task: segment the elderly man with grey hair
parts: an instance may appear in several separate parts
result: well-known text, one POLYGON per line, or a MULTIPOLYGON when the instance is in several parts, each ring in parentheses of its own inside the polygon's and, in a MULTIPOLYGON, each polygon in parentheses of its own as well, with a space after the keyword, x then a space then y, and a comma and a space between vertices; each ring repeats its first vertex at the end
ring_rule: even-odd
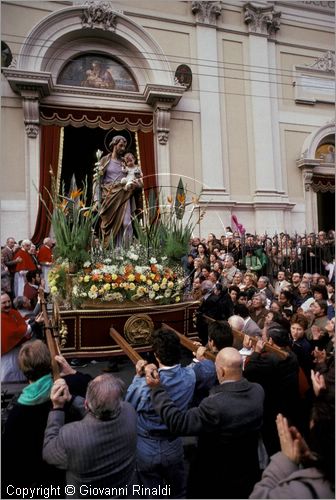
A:
POLYGON ((223 263, 224 264, 224 268, 222 272, 222 285, 227 287, 231 284, 232 284, 234 276, 238 271, 237 267, 234 264, 234 258, 232 254, 226 254, 223 263))
POLYGON ((271 287, 269 278, 266 276, 260 276, 258 280, 257 285, 259 292, 263 292, 268 300, 267 307, 269 307, 270 303, 273 299, 274 295, 273 292, 275 291, 271 287))
POLYGON ((65 424, 64 408, 66 404, 72 404, 80 407, 83 411, 83 398, 76 397, 73 402, 66 383, 63 379, 59 379, 54 383, 50 396, 53 406, 49 414, 47 427, 45 432, 43 450, 43 457, 46 462, 66 471, 67 493, 68 498, 92 497, 89 489, 99 488, 99 498, 128 498, 132 493, 132 486, 135 482, 135 465, 137 432, 136 427, 136 413, 134 409, 129 403, 122 401, 123 382, 109 374, 104 374, 97 377, 89 383, 84 404, 86 414, 82 420, 65 424))

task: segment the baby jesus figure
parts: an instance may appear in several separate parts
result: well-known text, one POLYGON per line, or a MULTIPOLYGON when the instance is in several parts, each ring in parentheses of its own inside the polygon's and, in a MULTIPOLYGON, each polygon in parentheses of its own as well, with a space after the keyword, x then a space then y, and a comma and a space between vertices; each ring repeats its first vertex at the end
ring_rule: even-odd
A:
POLYGON ((132 153, 127 153, 124 157, 122 171, 128 175, 121 180, 121 184, 124 185, 124 189, 127 191, 133 188, 143 188, 142 175, 141 168, 135 164, 135 158, 132 153))

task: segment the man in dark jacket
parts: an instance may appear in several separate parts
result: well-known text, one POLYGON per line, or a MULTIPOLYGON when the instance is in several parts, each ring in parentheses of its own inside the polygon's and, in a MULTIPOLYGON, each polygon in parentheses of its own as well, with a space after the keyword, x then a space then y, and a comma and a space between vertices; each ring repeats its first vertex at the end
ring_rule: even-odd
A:
POLYGON ((278 413, 285 415, 289 420, 291 425, 299 425, 300 406, 299 383, 299 366, 296 355, 288 348, 290 341, 289 334, 286 329, 279 325, 275 325, 268 328, 269 341, 284 352, 284 358, 272 352, 264 352, 261 341, 258 342, 253 353, 246 360, 244 370, 244 376, 251 382, 256 382, 262 386, 265 392, 265 405, 263 429, 263 437, 265 446, 269 455, 270 456, 280 450, 280 445, 275 420, 278 413))
POLYGON ((155 365, 148 365, 145 370, 147 383, 152 389, 152 401, 155 409, 172 433, 179 435, 199 435, 197 454, 190 472, 193 489, 189 493, 189 498, 247 498, 259 476, 258 447, 258 439, 262 421, 264 392, 260 385, 251 383, 242 377, 242 358, 237 350, 231 347, 221 349, 216 358, 216 369, 219 383, 210 396, 202 400, 199 406, 185 411, 179 410, 171 400, 166 392, 160 385, 160 380, 155 369, 155 365))

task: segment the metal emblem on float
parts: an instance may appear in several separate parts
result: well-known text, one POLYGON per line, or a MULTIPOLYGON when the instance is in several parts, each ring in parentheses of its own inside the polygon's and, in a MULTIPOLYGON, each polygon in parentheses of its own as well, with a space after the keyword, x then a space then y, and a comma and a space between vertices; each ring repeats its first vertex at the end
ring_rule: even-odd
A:
POLYGON ((152 320, 149 315, 145 314, 138 314, 136 315, 132 315, 126 322, 124 326, 124 335, 127 340, 132 344, 142 345, 150 343, 150 338, 154 330, 154 324, 152 320))

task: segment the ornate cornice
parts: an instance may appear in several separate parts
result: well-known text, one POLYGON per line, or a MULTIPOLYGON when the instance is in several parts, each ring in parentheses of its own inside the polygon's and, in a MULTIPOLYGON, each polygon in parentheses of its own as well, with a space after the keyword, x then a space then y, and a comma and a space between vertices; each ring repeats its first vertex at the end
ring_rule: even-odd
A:
POLYGON ((244 22, 248 25, 249 33, 258 34, 268 36, 275 32, 279 30, 280 26, 280 22, 281 12, 276 12, 273 6, 267 7, 259 7, 250 2, 244 5, 244 22))
POLYGON ((39 98, 41 98, 50 95, 53 86, 52 81, 52 77, 50 73, 44 72, 36 72, 16 69, 14 68, 3 68, 3 73, 7 79, 13 91, 20 94, 25 91, 36 91, 39 98))
POLYGON ((85 4, 81 15, 82 27, 84 28, 97 29, 101 29, 107 31, 115 31, 117 24, 117 16, 115 12, 111 7, 110 3, 105 1, 101 1, 91 0, 85 4))
POLYGON ((147 104, 154 107, 159 103, 168 105, 173 108, 180 100, 185 91, 185 87, 176 85, 172 86, 165 85, 147 84, 144 92, 144 96, 147 104))
POLYGON ((324 55, 319 58, 312 64, 308 66, 309 68, 316 69, 321 71, 330 72, 335 72, 335 56, 331 51, 327 51, 324 55))
POLYGON ((223 9, 222 1, 201 1, 193 0, 191 8, 193 14, 196 15, 196 22, 200 23, 209 24, 216 24, 216 21, 220 14, 223 9))

